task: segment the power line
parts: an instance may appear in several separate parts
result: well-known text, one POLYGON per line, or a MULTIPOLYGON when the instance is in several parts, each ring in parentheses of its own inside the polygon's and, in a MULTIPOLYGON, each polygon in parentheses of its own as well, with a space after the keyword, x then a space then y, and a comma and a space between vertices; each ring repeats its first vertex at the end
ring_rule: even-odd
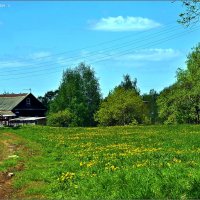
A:
MULTIPOLYGON (((82 57, 82 59, 85 59, 91 57, 93 55, 99 55, 103 54, 104 55, 108 52, 112 51, 113 50, 119 49, 130 46, 133 44, 141 43, 141 39, 139 38, 135 40, 130 42, 131 41, 121 44, 123 45, 118 46, 115 48, 113 48, 113 46, 106 48, 104 48, 104 51, 100 53, 97 51, 90 53, 86 56, 82 57), (105 51, 106 50, 108 51, 105 51)), ((157 37, 163 34, 170 33, 176 31, 177 28, 175 27, 173 27, 166 31, 164 30, 148 36, 142 40, 142 42, 146 42, 145 41, 155 37, 157 37)), ((48 67, 52 65, 54 65, 56 64, 51 62, 53 61, 48 61, 50 62, 35 63, 40 66, 35 66, 34 64, 28 65, 26 65, 26 67, 30 67, 39 68, 47 66, 48 67), (39 64, 43 64, 42 66, 39 64)), ((12 73, 15 72, 15 71, 18 72, 20 71, 20 69, 16 70, 11 69, 13 70, 4 70, 3 75, 1 72, 0 76, 6 76, 8 75, 4 73, 6 73, 10 72, 9 75, 15 75, 18 73, 12 73)), ((79 58, 81 56, 75 56, 65 59, 60 59, 60 62, 66 64, 67 61, 69 64, 70 60, 71 60, 75 58, 79 58)), ((33 70, 31 69, 26 69, 29 70, 33 70)))
MULTIPOLYGON (((132 53, 129 51, 134 49, 131 49, 133 48, 129 49, 125 51, 119 52, 124 54, 118 54, 120 53, 107 56, 104 56, 100 58, 100 62, 102 58, 105 60, 112 58, 112 56, 117 56, 126 55, 128 53, 132 53)), ((35 73, 42 71, 51 70, 53 69, 40 69, 42 70, 37 70, 30 72, 32 73, 37 72, 35 73)), ((164 38, 162 39, 154 42, 153 44, 155 45, 154 43, 156 42, 156 44, 159 44, 161 40, 161 43, 163 39, 165 41, 162 42, 166 42, 167 41, 166 38, 164 38)), ((29 72, 27 73, 26 71, 25 73, 15 74, 11 74, 14 75, 29 74, 29 72)), ((173 36, 175 35, 172 35, 169 39, 172 38, 172 39, 174 38, 178 38, 173 36)), ((180 36, 184 33, 178 33, 180 34, 176 34, 177 36, 181 35, 180 36)), ((61 68, 60 66, 58 67, 52 68, 55 69, 61 68)), ((152 43, 151 41, 150 43, 148 43, 150 46, 152 46, 152 43)), ((136 48, 140 47, 144 47, 144 45, 140 46, 136 47, 136 48)), ((97 61, 95 60, 94 60, 95 62, 97 61)), ((195 31, 194 29, 193 31, 195 31)))
MULTIPOLYGON (((145 39, 150 39, 152 37, 158 36, 163 33, 171 32, 174 31, 172 32, 176 31, 176 27, 172 27, 172 28, 166 31, 165 30, 154 34, 155 35, 150 35, 150 37, 146 37, 143 41, 142 39, 143 42, 145 39)), ((131 41, 129 41, 125 43, 122 43, 124 44, 117 47, 119 49, 123 47, 130 46, 134 41, 134 43, 139 42, 141 42, 141 39, 137 38, 139 39, 129 42, 131 41)), ((70 60, 81 56, 78 56, 80 55, 76 56, 68 57, 67 60, 70 60)), ((52 62, 53 61, 48 61, 46 62, 41 62, 36 64, 47 64, 52 62)), ((90 53, 91 54, 86 57, 88 57, 97 53, 96 52, 99 54, 99 52, 98 51, 92 51, 94 52, 90 53)), ((104 48, 104 50, 108 49, 108 50, 110 49, 111 51, 113 47, 112 46, 110 47, 104 48)), ((33 61, 31 65, 26 65, 26 67, 33 66, 34 62, 33 61)), ((18 70, 11 70, 8 72, 16 71, 18 70)), ((105 53, 105 52, 106 51, 102 52, 105 53)), ((66 60, 65 58, 64 60, 66 60)), ((50 56, 49 57, 50 59, 50 56)))
MULTIPOLYGON (((178 37, 182 37, 183 35, 182 34, 184 33, 178 33, 180 34, 176 34, 176 37, 172 36, 167 38, 168 39, 164 38, 160 40, 155 42, 153 45, 149 43, 150 44, 149 47, 151 47, 161 43, 164 43, 170 40, 174 39, 178 37)), ((129 53, 133 53, 129 51, 124 51, 124 53, 118 56, 123 56, 128 54, 129 53)), ((90 64, 98 63, 99 61, 98 60, 93 62, 90 64)), ((197 29, 199 28, 196 29, 189 32, 189 33, 193 32, 200 29, 197 29)), ((105 60, 100 60, 100 62, 101 62, 105 60)), ((106 56, 105 59, 106 60, 107 60, 106 56)), ((114 56, 116 55, 111 55, 114 56)), ((111 56, 110 58, 112 58, 111 56)))
MULTIPOLYGON (((175 38, 184 36, 183 33, 188 33, 188 31, 183 32, 178 34, 171 35, 170 37, 166 38, 164 38, 155 42, 154 44, 150 44, 153 42, 148 43, 150 47, 154 46, 158 44, 166 42, 170 40, 175 39, 175 38)), ((113 54, 112 57, 110 56, 105 57, 105 56, 103 57, 99 60, 95 60, 92 62, 90 63, 92 64, 100 62, 107 60, 113 57, 114 56, 119 56, 117 57, 125 55, 128 53, 131 53, 130 50, 136 50, 134 49, 130 49, 128 50, 127 50, 123 52, 120 52, 124 54, 113 54)), ((1 81, 6 80, 10 80, 12 79, 25 78, 29 76, 21 76, 23 77, 19 76, 21 77, 16 77, 12 78, 4 79, 1 81)), ((45 73, 41 74, 36 74, 37 76, 44 75, 48 74, 55 73, 54 70, 53 72, 49 72, 44 74, 45 73)), ((48 71, 51 69, 44 69, 43 70, 33 71, 37 73, 37 72, 49 70, 48 71)), ((192 30, 189 32, 193 32, 200 29, 197 28, 192 30)), ((56 67, 52 69, 50 70, 53 70, 58 69, 62 67, 56 67)), ((23 73, 19 74, 20 75, 23 73)), ((29 74, 28 72, 27 74, 29 74)))
MULTIPOLYGON (((35 60, 39 60, 52 57, 55 56, 57 56, 69 53, 76 52, 78 51, 87 49, 93 47, 100 46, 105 44, 112 43, 116 41, 122 41, 120 40, 128 38, 133 37, 133 34, 128 34, 128 35, 116 38, 117 39, 110 40, 95 44, 83 47, 84 48, 80 48, 74 49, 70 51, 66 51, 59 53, 47 56, 45 56, 38 58, 33 59, 35 60)), ((139 32, 134 35, 135 36, 143 34, 148 32, 149 34, 149 31, 153 31, 156 29, 152 29, 148 30, 144 30, 143 32, 139 32)), ((22 61, 32 61, 32 59, 15 59, 16 60, 13 62, 19 61, 17 62, 22 61)), ((164 26, 170 26, 177 23, 173 22, 169 22, 164 26)))

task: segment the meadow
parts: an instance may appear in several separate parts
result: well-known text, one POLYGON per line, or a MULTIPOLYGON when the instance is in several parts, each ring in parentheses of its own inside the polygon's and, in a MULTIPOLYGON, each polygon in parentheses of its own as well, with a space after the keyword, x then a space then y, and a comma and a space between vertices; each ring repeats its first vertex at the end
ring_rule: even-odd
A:
POLYGON ((14 166, 22 166, 20 170, 16 170, 12 182, 13 187, 16 192, 13 197, 18 198, 73 199, 190 199, 200 199, 200 125, 173 125, 171 126, 147 126, 87 128, 57 128, 34 126, 21 127, 16 129, 4 128, 0 128, 0 139, 2 140, 9 136, 4 133, 12 134, 12 138, 8 139, 16 146, 16 157, 11 157, 0 164, 0 172, 14 166))

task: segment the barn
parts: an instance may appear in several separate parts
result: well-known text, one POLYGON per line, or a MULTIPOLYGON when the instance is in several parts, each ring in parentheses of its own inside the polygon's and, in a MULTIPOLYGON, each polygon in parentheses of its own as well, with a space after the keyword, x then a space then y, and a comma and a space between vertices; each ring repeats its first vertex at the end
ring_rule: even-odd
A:
POLYGON ((45 120, 44 119, 46 111, 46 109, 42 103, 31 93, 27 94, 22 93, 20 94, 4 94, 0 95, 0 124, 6 125, 10 125, 11 120, 15 119, 15 122, 17 118, 24 119, 26 122, 31 120, 26 120, 27 118, 34 117, 37 123, 37 118, 45 120))

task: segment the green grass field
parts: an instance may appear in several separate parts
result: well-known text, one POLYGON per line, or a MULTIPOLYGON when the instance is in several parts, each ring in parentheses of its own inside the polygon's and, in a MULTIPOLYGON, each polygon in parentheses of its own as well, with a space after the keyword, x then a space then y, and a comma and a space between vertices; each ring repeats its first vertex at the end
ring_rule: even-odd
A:
MULTIPOLYGON (((17 129, 0 128, 0 140, 6 139, 5 133, 12 133, 16 139, 12 141, 18 147, 15 153, 20 157, 15 158, 14 164, 17 165, 23 164, 23 170, 16 170, 16 174, 12 181, 13 186, 16 191, 15 197, 27 198, 76 199, 147 199, 151 198, 158 199, 200 199, 200 126, 178 125, 176 126, 146 126, 124 127, 90 128, 69 128, 31 127, 25 127, 17 129)), ((1 164, 0 170, 6 170, 8 159, 1 164)))

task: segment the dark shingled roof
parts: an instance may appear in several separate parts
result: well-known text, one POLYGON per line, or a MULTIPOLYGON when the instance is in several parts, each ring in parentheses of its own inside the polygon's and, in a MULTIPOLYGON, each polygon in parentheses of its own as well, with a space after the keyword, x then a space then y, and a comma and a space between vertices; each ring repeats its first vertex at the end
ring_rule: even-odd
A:
POLYGON ((0 111, 10 111, 16 107, 28 94, 2 94, 4 95, 0 95, 0 111))

